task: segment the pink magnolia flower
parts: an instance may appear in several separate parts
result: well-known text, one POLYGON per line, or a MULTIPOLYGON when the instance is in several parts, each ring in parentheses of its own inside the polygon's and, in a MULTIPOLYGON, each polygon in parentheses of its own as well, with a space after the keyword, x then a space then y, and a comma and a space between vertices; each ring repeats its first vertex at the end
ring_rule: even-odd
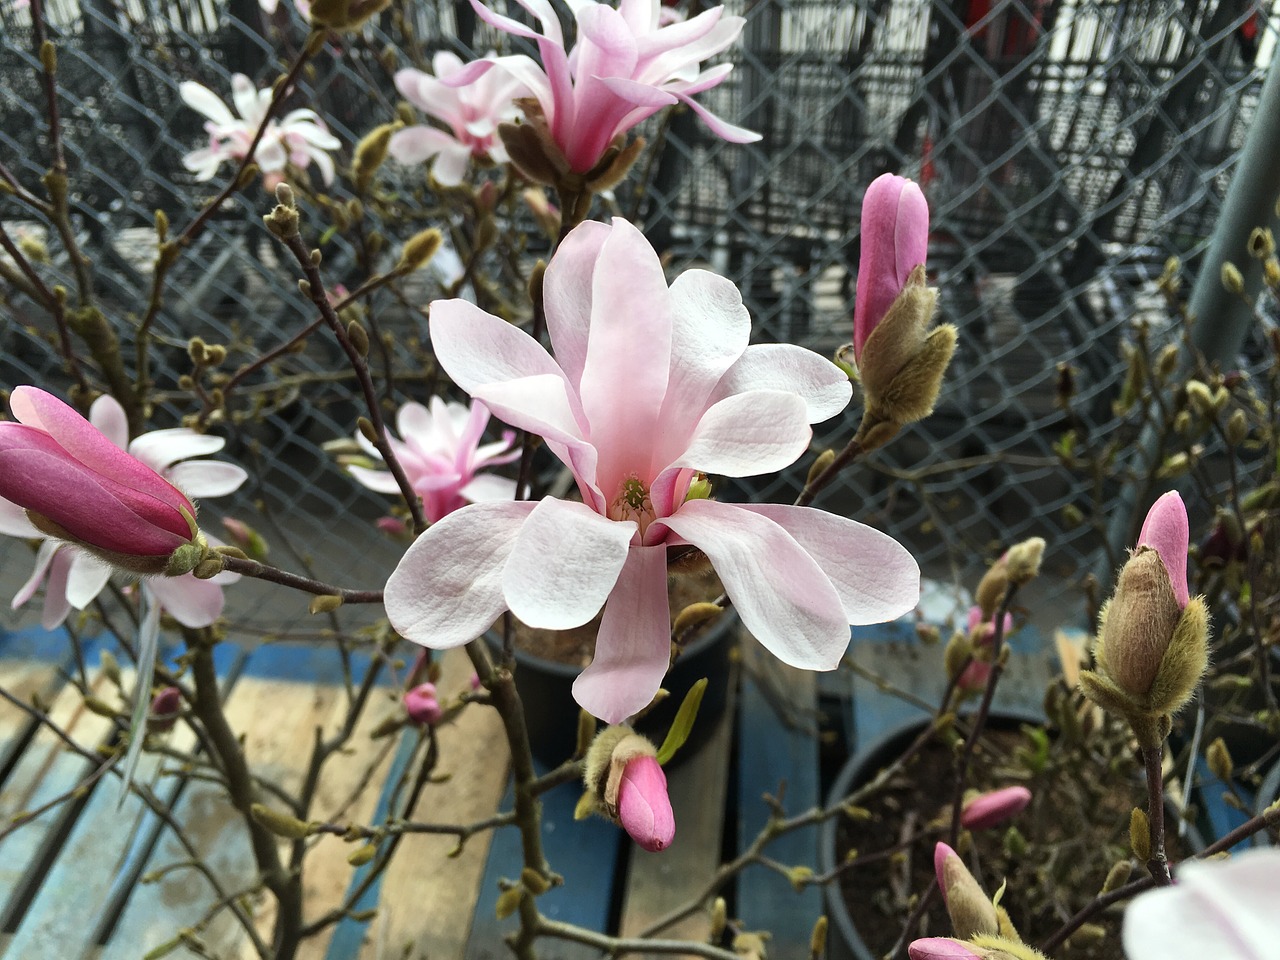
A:
POLYGON ((414 723, 422 725, 433 725, 439 722, 443 715, 443 710, 437 698, 437 691, 435 685, 429 682, 420 684, 407 691, 403 696, 403 702, 410 720, 414 723))
POLYGON ((467 86, 454 87, 441 82, 465 69, 462 61, 450 51, 438 51, 433 58, 434 76, 412 68, 399 70, 395 76, 396 89, 415 107, 444 124, 448 131, 431 126, 411 126, 396 132, 391 138, 389 149, 392 156, 402 164, 418 164, 434 158, 431 174, 441 185, 452 186, 461 183, 469 161, 474 158, 503 163, 509 158, 497 134, 498 123, 515 121, 520 112, 514 100, 529 94, 524 85, 501 67, 493 69, 467 86))
POLYGON ((663 108, 683 101, 720 137, 734 143, 755 142, 760 135, 720 120, 691 97, 719 85, 733 69, 725 63, 700 72, 699 63, 727 49, 738 37, 746 21, 741 17, 724 15, 724 7, 716 6, 686 21, 663 25, 660 0, 621 0, 617 9, 594 0, 574 0, 570 3, 577 25, 577 42, 567 51, 560 21, 549 0, 516 0, 540 22, 542 33, 512 19, 493 12, 476 0, 471 2, 482 20, 501 30, 536 42, 542 61, 541 67, 525 55, 491 57, 473 62, 447 82, 461 86, 498 64, 520 79, 540 104, 552 136, 574 172, 586 173, 595 166, 612 140, 663 108))
POLYGON ((656 758, 651 756, 639 756, 628 762, 623 772, 618 795, 618 809, 619 821, 630 837, 645 850, 657 853, 669 846, 674 839, 675 820, 668 793, 665 775, 656 758))
POLYGON ((1168 575, 1175 599, 1180 609, 1185 609, 1190 600, 1187 567, 1189 544, 1189 521, 1184 502, 1176 491, 1168 491, 1155 501, 1150 509, 1139 534, 1137 548, 1148 547, 1156 551, 1168 575))
POLYGON ((808 449, 812 424, 829 418, 848 404, 852 388, 838 367, 809 350, 783 343, 748 346, 750 319, 732 282, 702 270, 687 271, 669 287, 656 254, 635 226, 616 218, 612 226, 588 221, 570 233, 546 270, 543 296, 555 359, 519 328, 460 299, 431 305, 430 332, 438 360, 456 383, 509 424, 534 432, 572 471, 583 501, 475 503, 445 517, 414 542, 386 584, 385 605, 392 623, 403 636, 428 647, 447 648, 473 640, 507 608, 533 628, 568 629, 588 622, 604 607, 592 662, 573 684, 578 704, 612 724, 650 703, 668 666, 670 617, 666 584, 667 549, 690 544, 705 552, 748 629, 783 662, 805 669, 834 670, 849 643, 849 625, 889 621, 914 608, 919 595, 919 567, 895 540, 864 525, 811 508, 776 505, 735 505, 686 495, 697 472, 744 477, 783 469, 808 449))
MULTIPOLYGON (((132 484, 136 502, 145 497, 148 509, 173 510, 180 519, 179 507, 194 515, 194 507, 180 488, 192 496, 215 497, 232 493, 248 477, 241 467, 219 461, 187 459, 219 451, 224 439, 180 428, 148 432, 129 443, 125 413, 117 401, 105 394, 92 404, 89 422, 53 396, 30 386, 14 389, 10 403, 23 423, 0 423, 0 439, 17 431, 28 431, 36 421, 82 465, 112 472, 105 476, 119 478, 111 486, 102 475, 85 475, 59 461, 58 473, 41 474, 66 503, 34 505, 28 489, 13 486, 27 474, 48 465, 46 451, 9 448, 0 440, 0 492, 14 499, 0 498, 0 534, 40 540, 34 572, 12 600, 13 609, 25 605, 45 583, 42 625, 49 630, 63 623, 72 608, 85 609, 105 586, 114 568, 82 547, 49 537, 29 521, 24 506, 50 517, 70 532, 99 549, 127 553, 146 544, 140 537, 158 537, 159 556, 165 559, 175 546, 190 541, 191 533, 183 519, 186 535, 139 521, 119 499, 119 485, 132 484), (172 509, 159 497, 180 498, 172 509)), ((144 580, 143 589, 181 623, 193 627, 208 626, 220 615, 223 605, 222 585, 239 580, 238 575, 225 572, 205 581, 190 574, 144 580)))
MULTIPOLYGON (((469 502, 512 500, 515 495, 516 481, 492 474, 479 474, 482 469, 512 462, 520 457, 522 451, 512 448, 516 437, 513 431, 504 431, 502 440, 481 445, 480 441, 490 417, 489 410, 481 403, 472 403, 470 408, 432 396, 429 409, 412 401, 403 405, 397 415, 397 427, 402 439, 388 435, 388 440, 412 487, 422 498, 427 522, 434 523, 469 502)), ((379 493, 400 494, 400 489, 390 471, 353 465, 348 468, 358 482, 379 493)), ((376 448, 358 432, 355 439, 369 456, 381 459, 376 448)))
POLYGON ((1023 786, 1012 786, 980 794, 965 802, 961 814, 961 823, 964 828, 971 830, 987 829, 1002 824, 1024 810, 1032 798, 1030 790, 1023 786))
POLYGON ((983 960, 983 955, 967 944, 951 938, 932 937, 915 940, 908 947, 909 960, 983 960))
POLYGON ((856 290, 853 343, 855 359, 860 360, 867 339, 901 292, 912 270, 926 261, 929 229, 929 211, 923 193, 914 181, 887 172, 872 182, 864 195, 861 217, 861 246, 856 290))
POLYGON ((1128 960, 1260 960, 1276 956, 1280 937, 1280 917, 1275 908, 1276 891, 1280 888, 1280 850, 1272 848, 1249 850, 1224 861, 1188 862, 1179 867, 1176 884, 1145 892, 1134 899, 1125 912, 1122 943, 1128 960))
MULTIPOLYGON (((185 81, 178 86, 184 103, 209 118, 204 127, 210 138, 208 147, 195 150, 183 156, 183 165, 201 181, 212 179, 221 164, 229 160, 239 161, 244 158, 272 100, 272 89, 257 90, 247 76, 237 73, 232 76, 232 101, 239 116, 234 115, 222 100, 207 88, 193 81, 185 81)), ((286 163, 305 170, 313 161, 318 167, 324 184, 332 183, 335 171, 334 161, 327 152, 341 147, 340 141, 330 133, 321 118, 309 108, 290 111, 283 118, 270 120, 253 158, 263 173, 265 187, 270 190, 283 181, 286 163)))

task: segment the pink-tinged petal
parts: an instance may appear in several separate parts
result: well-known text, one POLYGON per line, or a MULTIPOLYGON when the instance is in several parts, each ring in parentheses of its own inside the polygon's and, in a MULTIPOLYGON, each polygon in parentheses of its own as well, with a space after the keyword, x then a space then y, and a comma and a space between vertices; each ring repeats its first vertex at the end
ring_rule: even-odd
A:
POLYGON ((231 79, 231 92, 233 105, 242 119, 256 127, 262 115, 259 99, 259 93, 250 78, 243 74, 235 73, 231 79))
POLYGON ((28 539, 45 537, 28 519, 24 508, 4 498, 0 498, 0 534, 28 539))
POLYGON ((69 547, 64 547, 64 551, 69 555, 70 561, 66 587, 66 599, 75 609, 84 610, 106 586, 112 573, 111 566, 86 552, 69 547))
POLYGON ((413 68, 398 70, 394 76, 394 84, 398 92, 412 105, 427 114, 442 120, 452 128, 464 122, 456 86, 443 84, 440 73, 435 77, 413 68))
POLYGON ((623 770, 618 797, 618 811, 619 821, 630 837, 647 852, 658 852, 669 846, 674 839, 675 821, 668 793, 665 774, 655 757, 641 756, 629 761, 623 770))
POLYGON ((219 617, 224 607, 225 599, 222 587, 211 580, 199 580, 190 573, 176 577, 158 577, 145 581, 144 587, 152 592, 163 609, 182 625, 193 628, 209 626, 219 617))
POLYGON ((742 144, 757 142, 763 139, 760 133, 729 123, 712 113, 692 98, 680 92, 673 91, 679 100, 691 109, 714 134, 729 143, 742 144))
POLYGON ((575 398, 569 393, 563 375, 555 374, 534 376, 523 379, 478 386, 471 392, 474 398, 485 403, 494 415, 506 423, 542 436, 548 442, 558 442, 573 448, 585 446, 574 407, 575 398))
POLYGON ((431 175, 440 185, 448 187, 457 186, 462 183, 472 156, 470 148, 455 142, 445 147, 437 154, 431 170, 431 175))
POLYGON ((982 960, 982 955, 977 953, 963 942, 948 938, 926 938, 913 941, 908 947, 909 960, 982 960))
POLYGON ((651 57, 637 69, 636 78, 642 81, 659 83, 684 75, 687 70, 725 50, 737 40, 745 25, 745 18, 738 16, 728 16, 720 19, 708 30, 669 50, 651 57))
POLYGON ((356 465, 350 465, 346 469, 359 483, 369 489, 382 494, 396 495, 400 493, 400 487, 393 474, 386 470, 375 470, 356 465))
POLYGON ((970 830, 987 829, 1004 823, 1025 809, 1032 797, 1030 790, 1023 786, 1012 786, 983 793, 964 803, 961 814, 961 823, 964 828, 970 830))
POLYGON ((123 408, 115 398, 108 394, 103 394, 94 401, 90 408, 89 419, 90 424, 121 450, 128 450, 129 438, 127 417, 123 408))
POLYGON ((179 463, 168 471, 168 477, 173 484, 193 498, 204 498, 225 496, 237 490, 248 478, 247 472, 237 465, 221 461, 203 460, 179 463))
POLYGON ((1123 946, 1128 960, 1169 960, 1185 958, 1221 960, 1273 960, 1280 937, 1280 918, 1275 905, 1276 890, 1280 888, 1280 849, 1271 848, 1249 850, 1223 861, 1188 861, 1179 869, 1176 884, 1140 894, 1126 909, 1123 930, 1123 946))
POLYGON ((209 89, 193 81, 184 81, 179 86, 179 93, 185 103, 220 126, 236 125, 236 120, 224 102, 209 89))
POLYGON ((838 414, 847 406, 852 395, 852 388, 846 374, 832 362, 811 350, 790 344, 760 344, 749 346, 720 382, 712 396, 713 401, 754 390, 785 390, 799 394, 805 400, 810 424, 822 422, 838 414))
POLYGON ((890 536, 863 524, 815 508, 765 504, 743 504, 740 508, 768 518, 782 527, 813 558, 837 591, 849 624, 864 625, 893 620, 911 611, 920 599, 920 569, 910 552, 890 536))
POLYGON ((629 545, 637 529, 635 522, 609 520, 583 504, 548 498, 538 502, 524 523, 503 572, 503 592, 510 611, 530 627, 560 630, 581 626, 598 613, 614 587, 628 555, 629 545))
POLYGON ((1137 542, 1138 547, 1146 546, 1156 550, 1169 576, 1175 598, 1180 608, 1185 608, 1190 599, 1187 575, 1187 562, 1189 543, 1189 521, 1184 502, 1176 491, 1169 491, 1156 500, 1148 512, 1137 542))
POLYGON ((723 14, 724 9, 721 5, 702 12, 693 18, 672 24, 661 29, 637 36, 637 45, 639 60, 637 71, 643 73, 650 62, 659 56, 670 51, 687 46, 700 40, 713 30, 723 14))
POLYGON ((188 428, 171 428, 142 434, 129 445, 127 452, 152 469, 162 473, 179 460, 206 456, 221 451, 225 444, 224 438, 207 434, 200 434, 188 428))
POLYGON ((658 0, 619 0, 617 8, 628 28, 635 37, 639 38, 655 30, 657 25, 657 19, 660 7, 658 0))
POLYGON ((65 550, 58 550, 49 566, 41 622, 43 629, 52 630, 59 626, 66 620, 71 608, 67 596, 67 583, 72 556, 65 550))
POLYGON ((36 593, 45 577, 54 558, 62 544, 51 540, 44 540, 40 545, 36 555, 36 561, 34 569, 28 579, 13 597, 11 604, 11 609, 17 609, 26 604, 36 593))
POLYGON ((433 127, 423 126, 411 126, 395 132, 389 141, 388 150, 393 159, 402 164, 409 165, 424 163, 448 147, 456 144, 456 139, 444 132, 433 127))
POLYGON ((491 474, 483 474, 474 477, 459 490, 460 495, 470 502, 509 501, 514 499, 516 491, 516 480, 491 474))
POLYGON ((673 105, 678 102, 677 97, 659 87, 621 77, 600 77, 599 82, 608 90, 617 97, 636 107, 650 108, 653 112, 663 107, 673 105))
POLYGON ((946 864, 950 858, 958 859, 958 855, 948 844, 938 841, 935 846, 934 859, 935 875, 944 904, 947 900, 948 893, 946 885, 946 864))
POLYGON ((590 425, 590 439, 598 454, 598 480, 607 498, 626 475, 636 471, 643 480, 652 476, 651 458, 658 415, 667 386, 671 354, 672 322, 667 285, 659 258, 643 235, 629 223, 616 217, 597 259, 593 280, 591 321, 588 348, 579 390, 584 413, 590 425))
POLYGON ((666 546, 633 546, 605 607, 592 662, 575 681, 573 687, 574 698, 583 709, 608 723, 618 723, 647 706, 656 694, 669 665, 671 623, 666 581, 666 546))
POLYGON ((543 291, 547 327, 557 362, 575 388, 580 384, 583 367, 586 361, 594 274, 600 251, 612 228, 604 223, 588 220, 573 229, 560 245, 546 270, 543 291))
POLYGON ((478 449, 479 442, 490 418, 490 412, 482 403, 474 402, 468 409, 459 404, 453 406, 453 411, 459 415, 461 425, 455 445, 455 462, 460 472, 465 472, 471 468, 478 449))
POLYGON ((860 358, 863 346, 901 291, 911 270, 926 261, 929 215, 926 201, 918 185, 908 179, 887 173, 875 179, 865 192, 861 215, 860 255, 855 305, 854 342, 855 357, 860 358))
POLYGON ((502 465, 520 460, 522 452, 519 448, 511 449, 514 442, 514 433, 507 430, 505 439, 477 447, 473 455, 472 462, 473 467, 478 470, 486 466, 502 465))
POLYGON ((703 414, 685 451, 671 464, 654 466, 667 468, 686 467, 708 473, 737 477, 758 475, 775 472, 788 466, 806 451, 812 435, 803 399, 793 393, 763 390, 728 397, 715 404, 703 414))
POLYGON ((680 537, 706 553, 748 630, 771 652, 786 664, 802 669, 829 670, 836 668, 850 641, 849 627, 836 588, 810 555, 782 527, 768 518, 733 505, 710 500, 694 500, 684 503, 675 514, 660 521, 680 537))
POLYGON ((384 603, 391 624, 404 638, 437 650, 459 646, 479 637, 507 608, 502 592, 502 572, 521 528, 536 503, 523 501, 472 504, 442 518, 416 539, 399 562, 386 584, 384 603))
POLYGON ((436 426, 436 409, 437 403, 447 419, 447 407, 440 398, 432 396, 432 410, 417 402, 405 402, 396 413, 396 429, 407 444, 420 443, 423 449, 439 449, 446 439, 436 426))
POLYGON ((152 497, 175 509, 179 504, 190 509, 190 504, 169 484, 154 471, 116 446, 67 404, 45 391, 29 386, 18 386, 11 394, 10 405, 16 419, 22 423, 45 431, 59 446, 91 471, 128 486, 140 494, 152 497))
POLYGON ((516 20, 497 13, 476 0, 471 0, 472 7, 480 19, 486 23, 504 32, 526 39, 536 40, 541 36, 535 30, 516 20))

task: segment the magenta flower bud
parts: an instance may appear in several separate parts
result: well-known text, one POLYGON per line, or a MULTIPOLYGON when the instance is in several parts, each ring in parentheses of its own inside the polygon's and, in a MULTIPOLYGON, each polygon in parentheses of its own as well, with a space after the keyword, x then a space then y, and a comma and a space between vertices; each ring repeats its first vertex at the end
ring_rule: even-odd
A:
POLYGON ((861 218, 861 247, 856 292, 853 339, 855 360, 860 362, 865 342, 903 289, 912 270, 926 261, 929 229, 929 210, 923 194, 916 182, 887 172, 872 182, 864 196, 861 218))
POLYGON ((433 725, 439 722, 443 715, 443 710, 436 697, 436 686, 431 683, 424 683, 414 687, 405 693, 403 697, 403 703, 412 722, 422 725, 433 725))
POLYGON ((991 828, 1005 822, 1018 814, 1028 805, 1031 799, 1031 793, 1025 786, 1013 786, 991 791, 976 796, 964 804, 961 814, 961 823, 964 828, 971 830, 979 830, 991 828))
MULTIPOLYGON (((967 631, 972 644, 990 646, 994 641, 994 634, 995 618, 994 613, 984 624, 981 606, 974 605, 969 611, 967 621, 967 631)), ((1013 627, 1013 614, 1005 613, 1002 636, 1007 639, 1013 627)))
POLYGON ((674 837, 675 821, 668 794, 665 775, 655 757, 639 756, 628 762, 623 772, 618 797, 618 815, 621 825, 636 843, 649 852, 658 852, 669 846, 674 837))
POLYGON ((181 705, 181 692, 176 686, 167 686, 156 693, 151 701, 149 713, 149 723, 152 729, 161 730, 167 730, 172 728, 177 718, 181 705))
POLYGON ((960 941, 948 938, 932 937, 913 941, 908 947, 909 960, 982 960, 982 956, 960 941))
POLYGON ((1179 608, 1184 610, 1190 599, 1187 571, 1187 563, 1189 543, 1189 521, 1184 502, 1176 491, 1169 491, 1156 500, 1150 509, 1142 527, 1137 543, 1137 548, 1148 547, 1156 551, 1169 577, 1174 596, 1179 608))
POLYGON ((78 543, 122 565, 144 572, 162 572, 171 553, 196 538, 195 509, 189 499, 151 468, 113 443, 71 407, 42 389, 20 385, 11 395, 10 405, 17 422, 0 422, 0 496, 24 508, 32 522, 44 533, 78 543))
POLYGON ((954 849, 944 842, 938 841, 935 847, 934 858, 935 874, 944 903, 947 899, 947 873, 946 866, 949 858, 960 859, 954 849))
POLYGON ((376 527, 382 532, 394 538, 404 537, 410 532, 408 527, 402 519, 389 515, 378 518, 375 522, 376 527))
POLYGON ((966 667, 957 680, 958 689, 967 693, 985 692, 991 674, 992 664, 987 661, 974 659, 966 667))

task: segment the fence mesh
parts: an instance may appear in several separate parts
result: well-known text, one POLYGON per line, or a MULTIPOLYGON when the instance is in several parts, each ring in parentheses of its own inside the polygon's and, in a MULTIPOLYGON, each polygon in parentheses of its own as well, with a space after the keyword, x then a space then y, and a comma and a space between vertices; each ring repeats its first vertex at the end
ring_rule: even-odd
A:
MULTIPOLYGON (((1067 579, 1092 566, 1099 543, 1095 529, 1063 523, 1063 508, 1088 498, 1084 480, 1061 466, 1052 446, 1067 424, 1054 399, 1059 363, 1077 368, 1077 414, 1096 436, 1116 428, 1111 406, 1124 373, 1119 349, 1139 317, 1162 322, 1154 281, 1171 254, 1194 266, 1211 233, 1275 46, 1280 4, 1250 0, 857 0, 730 0, 747 22, 729 81, 699 98, 710 110, 765 134, 760 144, 733 147, 714 138, 687 111, 647 125, 655 148, 647 190, 619 186, 614 209, 637 220, 674 266, 709 262, 742 288, 760 339, 799 342, 828 355, 850 338, 860 194, 875 175, 890 169, 919 179, 933 208, 929 267, 941 289, 942 314, 963 332, 937 413, 844 479, 822 504, 888 530, 910 546, 933 575, 970 581, 999 540, 1048 536, 1051 571, 1067 579)), ((138 321, 150 294, 156 207, 183 225, 224 180, 198 184, 180 160, 205 139, 201 117, 178 96, 185 79, 224 93, 236 71, 267 85, 306 39, 305 23, 287 0, 270 16, 253 0, 50 0, 44 5, 59 53, 59 97, 77 237, 93 265, 90 293, 123 329, 138 321)), ((314 337, 306 351, 254 386, 261 417, 226 425, 230 455, 252 469, 256 482, 237 499, 209 507, 288 533, 295 550, 282 564, 313 563, 317 575, 374 581, 388 571, 401 547, 366 534, 388 503, 346 478, 319 444, 353 434, 359 410, 335 348, 314 337), (363 559, 353 572, 351 543, 363 559)), ((223 208, 176 264, 158 320, 154 369, 161 426, 190 409, 177 385, 192 335, 231 344, 241 357, 275 345, 311 319, 293 273, 277 260, 259 220, 270 199, 255 185, 223 208)), ((302 76, 290 104, 315 106, 349 151, 365 132, 395 118, 394 68, 427 65, 434 50, 485 51, 509 40, 483 26, 466 3, 420 0, 382 15, 359 34, 332 41, 302 76)), ((50 146, 29 10, 0 1, 0 162, 29 186, 48 168, 50 146)), ((0 280, 0 384, 65 382, 43 310, 0 280)), ((373 312, 406 351, 422 332, 425 302, 444 288, 440 277, 426 277, 408 298, 374 297, 373 312)), ((12 198, 0 197, 0 218, 17 233, 49 241, 48 277, 77 294, 77 276, 47 225, 12 198)), ((802 486, 807 460, 778 477, 735 483, 726 494, 789 502, 802 486)), ((326 265, 337 279, 362 277, 369 251, 340 234, 326 241, 326 265)), ((843 418, 819 428, 815 447, 843 444, 854 423, 843 418)), ((399 398, 424 399, 433 383, 399 380, 399 398)), ((402 190, 424 197, 421 172, 400 170, 402 190)), ((453 213, 426 198, 421 222, 453 213)), ((329 195, 350 199, 341 176, 329 195)))

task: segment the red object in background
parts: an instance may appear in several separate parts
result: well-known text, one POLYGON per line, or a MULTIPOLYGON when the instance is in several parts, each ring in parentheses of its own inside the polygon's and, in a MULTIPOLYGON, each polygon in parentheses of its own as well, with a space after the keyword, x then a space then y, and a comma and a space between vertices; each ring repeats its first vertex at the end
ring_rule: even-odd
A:
POLYGON ((1016 0, 1011 0, 989 20, 993 5, 992 0, 970 0, 965 25, 975 45, 982 42, 988 59, 1024 57, 1032 51, 1042 31, 1044 13, 1051 0, 1032 0, 1026 5, 1032 16, 1027 17, 1016 0))

